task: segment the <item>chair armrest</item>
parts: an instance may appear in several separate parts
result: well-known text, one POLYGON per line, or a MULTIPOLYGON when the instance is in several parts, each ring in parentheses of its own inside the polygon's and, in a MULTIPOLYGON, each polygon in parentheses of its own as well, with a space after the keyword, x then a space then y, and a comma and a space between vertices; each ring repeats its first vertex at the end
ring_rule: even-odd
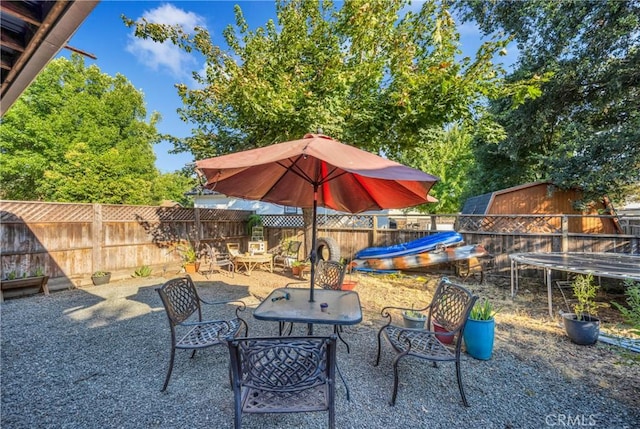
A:
POLYGON ((236 304, 239 308, 236 310, 243 311, 246 309, 246 305, 243 301, 239 300, 235 300, 213 301, 207 301, 201 298, 200 299, 201 302, 207 305, 221 305, 236 304))
POLYGON ((404 307, 388 306, 384 307, 381 311, 381 315, 386 318, 389 314, 389 310, 407 310, 420 311, 420 312, 428 310, 431 306, 431 303, 423 308, 412 308, 404 307))
POLYGON ((310 284, 309 280, 304 282, 291 282, 286 284, 285 287, 285 288, 289 288, 291 286, 301 285, 305 285, 309 286, 310 284))

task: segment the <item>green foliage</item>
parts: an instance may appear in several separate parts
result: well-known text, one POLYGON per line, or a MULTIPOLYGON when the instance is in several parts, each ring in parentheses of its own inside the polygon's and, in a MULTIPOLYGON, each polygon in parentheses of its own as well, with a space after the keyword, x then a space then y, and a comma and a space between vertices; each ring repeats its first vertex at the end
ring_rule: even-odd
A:
POLYGON ((515 82, 510 86, 502 85, 504 72, 493 57, 506 46, 508 39, 497 39, 483 44, 474 58, 459 58, 459 34, 446 2, 425 1, 418 11, 408 10, 407 1, 343 2, 338 10, 331 1, 318 2, 296 0, 276 2, 277 22, 271 21, 251 31, 240 7, 236 6, 236 24, 225 29, 224 38, 229 50, 214 44, 206 28, 196 28, 194 34, 181 27, 123 19, 126 25, 135 28, 136 37, 174 43, 186 52, 201 53, 206 60, 206 73, 195 72, 198 86, 176 85, 185 106, 179 112, 197 127, 189 138, 173 140, 177 151, 190 151, 199 159, 302 137, 306 133, 321 129, 323 133, 363 149, 422 168, 432 168, 443 154, 448 166, 457 166, 436 191, 443 201, 437 210, 452 211, 463 188, 465 164, 472 164, 466 138, 454 136, 457 145, 447 152, 447 142, 440 141, 447 126, 463 121, 474 122, 487 97, 516 93, 522 100, 535 95, 539 82, 515 82), (430 157, 430 163, 418 162, 430 157), (455 163, 456 156, 465 158, 455 163))
POLYGON ((40 267, 36 267, 36 268, 32 275, 35 277, 39 277, 44 275, 44 270, 40 267))
POLYGON ((423 320, 421 319, 426 319, 426 315, 418 311, 412 309, 410 310, 405 310, 403 314, 407 316, 408 317, 423 320))
POLYGON ((252 235, 252 228, 256 226, 261 226, 263 223, 262 218, 261 216, 254 213, 250 215, 247 219, 247 231, 248 235, 252 235))
POLYGON ((567 1, 529 0, 525 2, 476 0, 456 3, 456 7, 464 13, 466 19, 474 19, 486 34, 505 31, 517 40, 520 54, 516 70, 508 79, 512 81, 537 78, 542 81, 541 96, 528 98, 517 109, 513 109, 513 96, 491 102, 487 116, 491 122, 497 121, 506 132, 504 137, 496 139, 481 129, 476 137, 475 148, 479 167, 474 177, 478 185, 477 194, 532 181, 549 180, 563 189, 577 186, 583 189, 585 201, 598 200, 607 194, 613 201, 621 201, 633 193, 640 179, 640 84, 637 74, 640 69, 640 39, 636 38, 640 22, 638 3, 630 1, 567 1))
POLYGON ((135 270, 133 277, 148 277, 150 276, 152 272, 152 268, 146 265, 144 265, 139 268, 135 270))
POLYGON ((104 277, 109 275, 109 272, 102 271, 98 270, 100 271, 95 271, 92 275, 92 277, 104 277))
POLYGON ((583 315, 594 316, 597 314, 598 305, 595 301, 595 299, 599 286, 594 283, 592 274, 586 275, 579 275, 572 281, 572 289, 574 294, 577 299, 577 303, 574 306, 574 312, 578 318, 580 321, 583 315))
POLYGON ((183 240, 173 245, 172 251, 178 253, 184 264, 185 263, 195 263, 198 258, 198 253, 194 246, 193 246, 189 240, 183 240))
POLYGON ((477 320, 484 321, 492 320, 499 311, 499 309, 494 309, 493 305, 488 299, 484 298, 480 301, 476 302, 470 313, 469 318, 473 320, 477 320))
POLYGON ((152 194, 156 195, 162 199, 174 201, 179 203, 184 207, 193 207, 193 198, 184 194, 191 190, 198 184, 194 177, 190 176, 188 171, 181 171, 179 172, 160 174, 153 184, 152 194))
POLYGON ((628 308, 615 302, 611 303, 621 312, 625 321, 631 325, 633 333, 640 336, 640 282, 635 282, 631 280, 625 280, 625 292, 628 308))
POLYGON ((398 159, 401 162, 427 172, 440 178, 430 193, 438 199, 438 203, 425 205, 423 210, 433 213, 453 213, 458 212, 468 194, 468 186, 470 182, 471 172, 475 166, 475 161, 471 144, 473 136, 463 124, 456 124, 445 130, 433 129, 429 131, 425 130, 421 131, 420 142, 405 151, 398 159))
POLYGON ((51 61, 4 116, 0 130, 0 197, 8 199, 125 204, 154 204, 159 202, 167 191, 169 178, 159 183, 152 145, 160 140, 155 127, 159 117, 155 112, 147 123, 143 96, 122 74, 112 77, 102 73, 96 65, 86 67, 81 56, 73 55, 71 59, 59 58, 51 61))

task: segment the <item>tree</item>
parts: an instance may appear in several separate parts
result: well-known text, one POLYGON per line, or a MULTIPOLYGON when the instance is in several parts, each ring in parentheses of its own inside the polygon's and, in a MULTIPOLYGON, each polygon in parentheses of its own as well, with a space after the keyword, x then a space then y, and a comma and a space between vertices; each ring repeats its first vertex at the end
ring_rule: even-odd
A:
POLYGON ((206 28, 196 28, 194 35, 180 27, 123 18, 127 25, 135 28, 135 36, 161 42, 173 42, 188 52, 200 52, 206 59, 206 73, 193 72, 199 86, 191 89, 184 84, 176 85, 185 106, 178 111, 183 119, 195 125, 192 137, 174 142, 178 151, 190 151, 199 159, 301 137, 319 129, 337 139, 369 151, 411 163, 421 158, 416 151, 421 147, 429 153, 443 150, 430 148, 452 123, 475 120, 476 110, 486 98, 508 93, 521 98, 526 97, 531 82, 521 86, 503 87, 501 83, 502 70, 493 63, 493 58, 506 44, 508 40, 497 40, 485 43, 474 60, 468 58, 458 59, 459 34, 445 2, 427 1, 418 12, 405 12, 406 1, 346 2, 337 11, 331 1, 277 1, 277 24, 272 21, 251 32, 240 8, 236 5, 236 27, 230 26, 223 32, 228 51, 213 42, 206 28))
POLYGON ((477 138, 478 166, 477 176, 485 191, 538 179, 550 180, 562 188, 581 187, 587 200, 607 196, 618 201, 631 194, 640 181, 640 40, 640 4, 636 1, 565 1, 531 0, 524 2, 478 0, 471 2, 460 2, 456 5, 465 15, 465 19, 475 19, 486 34, 503 30, 515 36, 520 53, 517 69, 509 78, 514 80, 521 79, 523 75, 554 75, 549 81, 543 84, 541 97, 527 101, 517 109, 510 109, 508 99, 491 102, 490 117, 504 127, 505 136, 500 139, 479 133, 477 138))
POLYGON ((73 54, 71 59, 60 58, 52 61, 3 117, 0 132, 0 147, 3 155, 0 161, 1 197, 7 199, 130 204, 147 204, 159 202, 161 195, 155 192, 158 173, 154 165, 155 159, 151 144, 159 140, 155 125, 160 116, 153 114, 149 122, 145 122, 146 113, 142 94, 122 75, 112 77, 102 73, 97 66, 85 67, 82 57, 73 54))
POLYGON ((436 134, 432 136, 426 136, 421 140, 431 142, 423 146, 417 146, 407 149, 400 159, 403 163, 410 164, 422 170, 438 176, 440 180, 434 187, 432 193, 439 199, 438 203, 430 204, 425 207, 430 213, 456 213, 459 209, 463 198, 467 196, 470 183, 469 172, 474 168, 475 162, 472 146, 473 133, 467 130, 463 125, 456 124, 445 130, 432 130, 436 134))

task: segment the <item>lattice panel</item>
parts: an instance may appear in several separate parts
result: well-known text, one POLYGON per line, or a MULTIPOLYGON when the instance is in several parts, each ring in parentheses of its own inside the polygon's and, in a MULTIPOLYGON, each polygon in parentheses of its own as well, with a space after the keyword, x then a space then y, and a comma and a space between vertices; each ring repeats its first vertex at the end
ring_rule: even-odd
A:
POLYGON ((22 222, 29 223, 52 222, 92 222, 94 210, 92 204, 52 203, 46 202, 1 201, 0 222, 22 222))
POLYGON ((250 211, 228 210, 211 209, 199 209, 199 215, 201 221, 226 221, 237 222, 246 221, 249 216, 254 212, 250 211))
POLYGON ((304 228, 304 223, 302 215, 263 215, 262 218, 263 222, 263 226, 267 227, 278 228, 304 228))
POLYGON ((509 233, 561 233, 561 224, 559 216, 528 216, 524 217, 516 216, 460 216, 458 220, 457 230, 462 231, 479 231, 509 233))
POLYGON ((167 207, 145 206, 110 205, 102 205, 102 217, 103 221, 138 221, 142 220, 151 221, 194 221, 195 217, 193 209, 187 208, 167 207))
MULTIPOLYGON (((373 228, 373 217, 369 215, 318 215, 317 220, 318 227, 325 228, 373 228)), ((262 215, 263 223, 264 227, 283 228, 304 228, 303 215, 262 215)))

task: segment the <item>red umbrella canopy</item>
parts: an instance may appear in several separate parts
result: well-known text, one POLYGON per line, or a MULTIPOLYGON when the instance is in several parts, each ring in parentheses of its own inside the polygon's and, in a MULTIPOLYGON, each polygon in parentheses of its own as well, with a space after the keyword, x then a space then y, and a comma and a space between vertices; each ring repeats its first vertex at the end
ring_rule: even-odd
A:
POLYGON ((314 188, 317 189, 317 205, 344 212, 357 213, 372 210, 409 207, 438 200, 428 195, 429 190, 439 178, 423 172, 342 143, 323 135, 307 134, 301 139, 236 153, 197 161, 195 166, 207 178, 206 187, 226 195, 248 199, 265 201, 288 206, 311 208, 314 202, 314 188))

